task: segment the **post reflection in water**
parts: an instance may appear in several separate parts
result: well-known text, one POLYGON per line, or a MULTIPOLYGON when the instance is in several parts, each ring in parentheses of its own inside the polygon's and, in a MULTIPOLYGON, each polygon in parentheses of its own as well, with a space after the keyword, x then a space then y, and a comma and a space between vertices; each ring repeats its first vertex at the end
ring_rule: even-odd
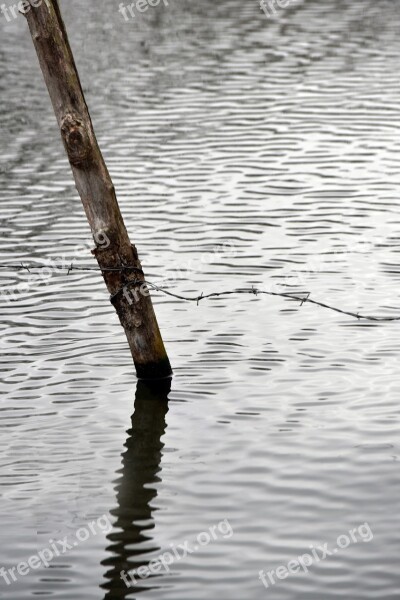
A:
MULTIPOLYGON (((120 573, 148 565, 150 559, 146 560, 146 555, 161 550, 152 538, 151 531, 154 525, 152 502, 157 495, 156 483, 161 481, 159 476, 163 444, 161 440, 166 428, 165 416, 168 410, 168 397, 171 387, 171 378, 154 382, 138 381, 136 390, 135 409, 132 419, 132 426, 125 444, 126 450, 122 456, 121 477, 116 481, 117 501, 117 508, 110 512, 116 519, 112 532, 108 536, 110 543, 106 550, 113 554, 101 563, 109 568, 105 576, 107 580, 101 587, 107 590, 104 600, 115 600, 141 591, 151 589, 151 580, 147 578, 144 584, 137 583, 128 588, 122 579, 120 573)), ((157 579, 159 585, 159 575, 157 579)))

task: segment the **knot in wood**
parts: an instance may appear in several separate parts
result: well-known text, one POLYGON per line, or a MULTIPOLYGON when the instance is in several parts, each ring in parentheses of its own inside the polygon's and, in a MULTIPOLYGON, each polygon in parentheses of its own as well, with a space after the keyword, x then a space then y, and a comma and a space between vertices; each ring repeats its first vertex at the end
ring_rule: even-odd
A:
POLYGON ((83 165, 90 158, 91 152, 91 141, 87 129, 79 119, 73 115, 68 114, 62 119, 61 128, 61 132, 69 159, 72 165, 78 167, 83 165))

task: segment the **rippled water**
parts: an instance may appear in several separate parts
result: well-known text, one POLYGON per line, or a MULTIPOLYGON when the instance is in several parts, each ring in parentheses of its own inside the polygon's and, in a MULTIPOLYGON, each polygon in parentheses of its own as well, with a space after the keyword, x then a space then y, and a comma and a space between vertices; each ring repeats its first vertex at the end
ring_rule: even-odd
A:
MULTIPOLYGON (((33 569, 8 587, 0 578, 0 598, 110 599, 139 596, 156 600, 225 600, 398 599, 399 401, 399 325, 362 323, 312 306, 289 303, 281 298, 230 296, 192 305, 154 294, 157 314, 175 372, 170 392, 137 384, 127 345, 100 278, 95 272, 51 275, 46 282, 34 282, 11 303, 1 296, 1 519, 2 549, 0 566, 10 569, 45 547, 104 515, 114 527, 94 534, 51 562, 50 567, 33 569), (119 571, 137 568, 227 518, 234 535, 218 538, 170 566, 171 572, 144 579, 128 590, 120 578, 119 571), (375 536, 369 543, 359 542, 265 589, 258 572, 274 570, 319 545, 334 546, 338 536, 367 522, 375 536)), ((256 0, 173 0, 125 23, 116 2, 71 0, 61 4, 95 126, 131 236, 139 248, 149 280, 159 281, 180 271, 169 289, 188 294, 255 285, 276 291, 311 291, 312 297, 347 309, 383 315, 399 313, 400 77, 400 8, 394 0, 294 2, 273 21, 264 17, 256 0)), ((92 264, 89 230, 73 183, 24 19, 8 21, 0 13, 1 125, 0 137, 1 263, 59 261, 92 264)), ((28 280, 29 273, 0 272, 2 291, 28 280)))

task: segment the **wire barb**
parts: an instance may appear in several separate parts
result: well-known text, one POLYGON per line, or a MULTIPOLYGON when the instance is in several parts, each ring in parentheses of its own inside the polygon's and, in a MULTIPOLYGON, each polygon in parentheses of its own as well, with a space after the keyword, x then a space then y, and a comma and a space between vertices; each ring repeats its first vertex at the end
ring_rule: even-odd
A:
POLYGON ((311 293, 309 292, 308 292, 306 297, 302 299, 301 304, 300 302, 300 307, 304 305, 303 304, 307 302, 309 298, 311 293))

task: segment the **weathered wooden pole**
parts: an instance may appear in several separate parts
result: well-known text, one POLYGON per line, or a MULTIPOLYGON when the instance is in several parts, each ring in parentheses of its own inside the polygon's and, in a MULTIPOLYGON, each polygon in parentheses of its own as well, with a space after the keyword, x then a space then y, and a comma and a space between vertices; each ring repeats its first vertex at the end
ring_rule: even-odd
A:
POLYGON ((91 228, 96 247, 93 252, 101 269, 117 269, 113 271, 103 271, 103 276, 115 308, 126 334, 136 369, 137 377, 145 379, 152 379, 170 376, 172 371, 159 329, 150 296, 144 282, 144 276, 135 246, 131 244, 117 201, 113 184, 97 142, 64 25, 57 0, 24 0, 24 11, 43 74, 49 93, 76 184, 91 228), (99 238, 103 240, 106 235, 110 243, 106 248, 98 243, 99 238), (135 294, 127 294, 127 285, 135 294), (133 268, 127 270, 126 264, 133 268))

